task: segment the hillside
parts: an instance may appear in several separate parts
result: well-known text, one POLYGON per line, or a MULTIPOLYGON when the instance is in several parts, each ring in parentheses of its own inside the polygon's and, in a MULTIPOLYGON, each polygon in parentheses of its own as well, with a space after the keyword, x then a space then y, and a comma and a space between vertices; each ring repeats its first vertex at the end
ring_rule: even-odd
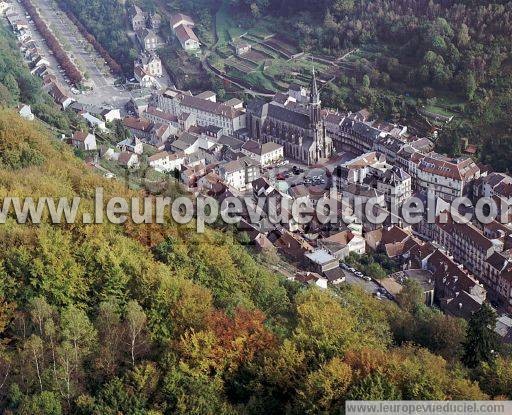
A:
MULTIPOLYGON (((478 399, 487 397, 468 377, 470 373, 458 363, 465 336, 465 323, 425 308, 412 292, 404 295, 401 309, 394 305, 385 305, 354 288, 344 287, 335 293, 300 287, 266 271, 229 233, 210 230, 200 236, 192 228, 173 225, 84 225, 16 224, 11 216, 0 228, 0 342, 0 410, 7 414, 226 414, 277 414, 288 408, 289 413, 338 413, 345 399, 478 399)), ((105 180, 88 169, 66 146, 53 140, 43 127, 22 120, 9 110, 0 110, 0 196, 81 196, 84 210, 91 208, 95 187, 104 187, 105 198, 114 195, 128 197, 137 195, 116 182, 105 180)), ((493 371, 485 364, 478 369, 483 388, 493 396, 506 388, 507 376, 487 382, 493 371)), ((507 360, 497 362, 507 368, 507 360)))
POLYGON ((295 37, 302 49, 313 54, 340 55, 350 48, 359 48, 343 65, 343 75, 324 88, 324 103, 338 108, 354 110, 367 107, 379 116, 408 124, 414 123, 417 108, 421 108, 431 113, 456 117, 439 139, 438 150, 457 155, 461 153, 464 138, 478 145, 480 159, 500 171, 509 171, 512 164, 511 110, 512 106, 511 86, 512 82, 511 60, 512 48, 512 1, 472 1, 380 0, 371 2, 354 0, 316 2, 298 1, 238 1, 231 2, 240 15, 252 15, 254 21, 271 20, 276 28, 294 28, 286 32, 295 37))
POLYGON ((7 29, 2 21, 0 24, 0 55, 2 58, 0 62, 0 107, 11 107, 16 105, 21 102, 22 103, 31 105, 33 113, 41 120, 62 132, 69 133, 71 126, 78 126, 80 122, 72 111, 63 112, 54 103, 52 98, 41 89, 41 82, 39 78, 32 76, 22 57, 16 44, 16 40, 11 31, 7 29))

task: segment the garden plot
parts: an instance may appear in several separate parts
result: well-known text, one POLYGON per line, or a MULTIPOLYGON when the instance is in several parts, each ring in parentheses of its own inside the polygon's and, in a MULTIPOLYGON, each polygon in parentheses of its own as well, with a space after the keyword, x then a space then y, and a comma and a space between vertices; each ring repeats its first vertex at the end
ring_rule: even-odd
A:
POLYGON ((224 62, 224 65, 227 67, 235 70, 245 74, 248 74, 252 72, 257 68, 257 64, 253 64, 247 61, 243 61, 237 58, 233 57, 231 57, 224 62))
POLYGON ((262 44, 280 53, 290 59, 299 53, 298 48, 289 40, 280 35, 276 35, 262 42, 262 44))
POLYGON ((247 52, 240 56, 243 58, 254 63, 254 64, 258 64, 268 59, 272 59, 273 57, 262 52, 257 50, 251 49, 251 50, 247 52))

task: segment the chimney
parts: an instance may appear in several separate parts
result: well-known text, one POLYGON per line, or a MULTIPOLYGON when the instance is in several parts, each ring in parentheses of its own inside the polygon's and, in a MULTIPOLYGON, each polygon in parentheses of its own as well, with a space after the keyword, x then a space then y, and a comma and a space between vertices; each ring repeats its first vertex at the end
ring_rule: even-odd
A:
POLYGON ((462 308, 462 303, 458 303, 459 310, 463 309, 462 308))

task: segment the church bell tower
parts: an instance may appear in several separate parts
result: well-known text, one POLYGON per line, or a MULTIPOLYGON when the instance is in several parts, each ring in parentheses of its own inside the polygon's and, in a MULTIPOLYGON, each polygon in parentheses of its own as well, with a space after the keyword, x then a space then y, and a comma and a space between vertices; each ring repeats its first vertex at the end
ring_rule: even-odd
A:
POLYGON ((321 104, 320 97, 317 85, 316 76, 314 66, 313 68, 312 75, 312 79, 310 89, 310 100, 309 104, 310 116, 310 125, 315 126, 320 122, 321 118, 321 104))

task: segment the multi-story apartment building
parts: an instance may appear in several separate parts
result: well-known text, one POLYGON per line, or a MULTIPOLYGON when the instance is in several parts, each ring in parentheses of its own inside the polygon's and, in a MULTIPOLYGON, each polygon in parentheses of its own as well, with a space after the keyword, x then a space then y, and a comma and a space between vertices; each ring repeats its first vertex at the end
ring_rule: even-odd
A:
POLYGON ((220 176, 224 183, 238 190, 246 189, 249 185, 251 183, 260 177, 260 167, 257 162, 249 157, 244 157, 240 159, 227 162, 222 164, 217 167, 217 174, 220 176))
POLYGON ((484 273, 484 263, 493 253, 502 251, 504 245, 498 240, 492 240, 484 236, 479 230, 469 223, 465 224, 453 222, 449 224, 443 225, 448 238, 448 249, 453 256, 454 260, 462 264, 472 273, 480 279, 484 273))
POLYGON ((199 127, 215 126, 221 129, 223 134, 230 135, 234 135, 237 131, 245 128, 245 111, 240 109, 236 109, 223 103, 191 95, 187 93, 172 89, 168 89, 162 94, 158 96, 158 106, 165 111, 179 117, 183 114, 190 114, 195 117, 196 123, 199 127))
POLYGON ((241 152, 245 154, 260 163, 262 167, 268 166, 278 161, 283 159, 283 146, 273 142, 262 143, 262 144, 252 140, 248 140, 242 145, 241 152))
POLYGON ((178 118, 174 115, 163 111, 153 106, 149 106, 142 114, 142 118, 146 119, 156 124, 156 123, 163 124, 167 124, 173 127, 177 130, 179 127, 178 118))
MULTIPOLYGON (((473 182, 480 177, 480 169, 474 161, 470 157, 451 158, 435 153, 431 153, 427 155, 417 157, 417 167, 409 170, 409 174, 415 175, 415 180, 417 187, 425 192, 430 192, 436 196, 448 201, 452 201, 456 198, 471 194, 473 182)), ((411 163, 416 163, 412 160, 411 163)))
POLYGON ((489 294, 492 299, 497 301, 500 305, 504 306, 507 312, 512 312, 512 259, 511 254, 495 252, 485 261, 484 268, 484 273, 482 279, 485 284, 490 287, 489 294))
POLYGON ((376 189, 378 193, 383 195, 388 206, 393 202, 396 206, 400 206, 412 195, 412 183, 410 175, 405 171, 399 167, 387 163, 385 155, 375 152, 371 152, 362 155, 341 166, 334 169, 333 176, 333 182, 339 194, 341 194, 347 189, 349 184, 359 184, 371 188, 376 189))
POLYGON ((393 203, 400 207, 405 201, 411 197, 412 193, 411 180, 411 176, 399 167, 394 166, 381 174, 375 175, 373 180, 369 180, 375 184, 378 191, 384 194, 385 199, 388 204, 393 203))

